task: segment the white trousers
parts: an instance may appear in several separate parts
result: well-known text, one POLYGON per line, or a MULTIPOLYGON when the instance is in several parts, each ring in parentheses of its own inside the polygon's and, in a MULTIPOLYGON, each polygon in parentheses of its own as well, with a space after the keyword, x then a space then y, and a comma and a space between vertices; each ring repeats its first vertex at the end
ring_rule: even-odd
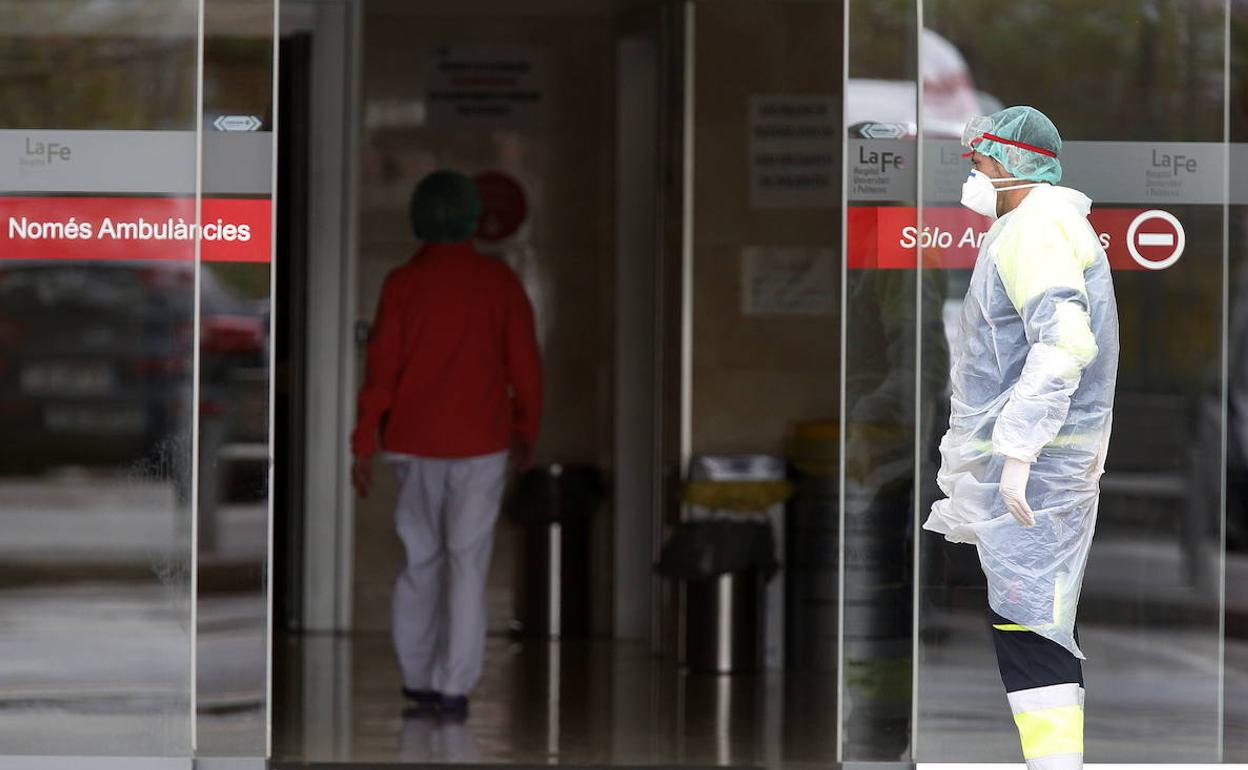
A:
POLYGON ((486 586, 496 524, 505 484, 508 452, 478 457, 448 460, 388 454, 400 486, 395 523, 405 550, 406 562, 395 586, 392 610, 393 637, 405 687, 456 696, 470 694, 481 676, 486 632, 486 586))

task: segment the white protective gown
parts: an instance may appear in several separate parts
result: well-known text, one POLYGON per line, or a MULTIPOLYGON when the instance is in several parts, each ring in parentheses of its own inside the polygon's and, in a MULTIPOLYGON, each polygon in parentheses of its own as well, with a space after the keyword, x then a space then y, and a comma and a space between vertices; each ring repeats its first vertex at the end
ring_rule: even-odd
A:
POLYGON ((924 528, 945 535, 949 541, 975 544, 988 582, 990 607, 1002 616, 1056 642, 1083 659, 1073 635, 1076 611, 1097 514, 1099 490, 1110 434, 1119 349, 1116 303, 1107 256, 1087 218, 1092 201, 1074 189, 1045 186, 1034 188, 1019 207, 997 220, 983 241, 962 311, 959 337, 952 352, 952 396, 950 426, 940 445, 942 460, 937 482, 947 498, 935 503, 924 528), (1036 515, 1036 526, 1025 529, 1008 513, 997 489, 1005 456, 1033 462, 1026 497, 1036 515))

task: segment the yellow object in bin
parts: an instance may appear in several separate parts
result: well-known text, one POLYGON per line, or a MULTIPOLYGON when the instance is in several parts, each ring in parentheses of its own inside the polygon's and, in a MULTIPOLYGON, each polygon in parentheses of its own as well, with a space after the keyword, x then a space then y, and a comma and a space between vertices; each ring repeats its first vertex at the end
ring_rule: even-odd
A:
POLYGON ((834 420, 825 420, 800 423, 796 425, 789 443, 789 458, 794 467, 803 473, 815 476, 836 476, 839 469, 839 457, 840 423, 834 420))
POLYGON ((793 495, 793 485, 787 481, 712 481, 700 480, 689 482, 684 488, 684 499, 686 503, 714 510, 742 513, 757 512, 765 512, 775 505, 783 503, 793 495))

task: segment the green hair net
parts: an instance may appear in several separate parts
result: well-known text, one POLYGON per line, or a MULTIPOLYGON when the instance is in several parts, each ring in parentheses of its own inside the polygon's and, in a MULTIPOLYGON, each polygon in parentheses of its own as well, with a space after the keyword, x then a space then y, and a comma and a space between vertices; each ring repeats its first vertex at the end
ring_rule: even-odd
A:
MULTIPOLYGON (((1037 109, 1027 106, 1013 106, 990 115, 983 123, 992 125, 986 132, 1000 137, 1047 150, 1060 154, 1062 141, 1057 129, 1050 119, 1037 109)), ((1011 175, 1020 179, 1056 184, 1061 180, 1062 170, 1059 159, 1016 146, 993 141, 985 137, 972 146, 975 151, 999 161, 1011 175)))
POLYGON ((459 242, 469 240, 476 230, 482 211, 482 201, 477 185, 465 175, 447 170, 440 170, 428 175, 416 186, 410 201, 409 214, 414 234, 423 241, 436 243, 459 242))

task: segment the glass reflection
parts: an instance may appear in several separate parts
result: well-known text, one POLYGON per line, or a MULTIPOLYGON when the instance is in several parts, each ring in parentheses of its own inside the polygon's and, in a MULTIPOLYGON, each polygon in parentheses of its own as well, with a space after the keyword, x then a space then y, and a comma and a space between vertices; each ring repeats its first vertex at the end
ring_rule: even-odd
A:
MULTIPOLYGON (((1141 2, 1089 8, 1060 0, 1042 0, 1001 9, 989 3, 937 0, 925 4, 925 22, 972 65, 968 71, 983 104, 1031 104, 1049 113, 1064 134, 1064 183, 1082 190, 1096 201, 1091 221, 1108 240, 1121 321, 1122 349, 1113 435, 1079 618, 1088 690, 1086 748, 1090 761, 1216 761, 1219 756, 1219 540, 1222 526, 1219 493, 1223 241, 1219 152, 1222 137, 1223 5, 1141 2), (1124 251, 1127 224, 1144 209, 1163 208, 1179 218, 1187 230, 1187 250, 1174 269, 1141 270, 1124 251), (1161 152, 1198 156, 1203 147, 1213 153, 1198 160, 1202 176, 1163 185, 1147 173, 1161 152), (1038 47, 1044 54, 1020 59, 1017 52, 1038 47), (1080 24, 1055 22, 1078 12, 1080 24)), ((1017 732, 1003 698, 984 615, 987 592, 973 552, 924 535, 922 542, 918 757, 921 761, 1017 761, 1017 732)), ((936 122, 923 126, 928 158, 924 214, 933 220, 957 205, 958 170, 943 129, 936 122)), ((964 291, 969 269, 950 264, 950 311, 964 291)), ((939 116, 942 92, 924 87, 924 112, 939 116)), ((925 447, 921 475, 934 478, 939 463, 925 447)))
POLYGON ((0 173, 0 433, 0 615, 0 754, 186 756, 190 751, 190 455, 194 286, 192 242, 109 240, 98 229, 77 239, 44 239, 12 231, 10 220, 92 224, 172 217, 194 222, 194 148, 173 132, 193 137, 196 35, 195 3, 138 4, 106 1, 89 3, 0 3, 0 144, 8 161, 0 173), (164 161, 146 173, 101 174, 102 167, 143 169, 155 151, 164 161))
POLYGON ((271 340, 271 256, 270 252, 273 80, 273 0, 208 0, 205 4, 203 146, 205 212, 220 206, 227 222, 246 222, 253 230, 246 256, 204 251, 200 280, 199 524, 197 743, 198 756, 264 756, 267 752, 268 591, 267 568, 270 480, 269 408, 271 340), (223 130, 239 126, 255 130, 223 130))
POLYGON ((847 37, 849 69, 846 87, 846 122, 850 145, 845 172, 849 177, 849 208, 847 212, 845 322, 843 510, 841 517, 842 590, 841 669, 843 701, 842 750, 845 761, 902 760, 910 744, 911 720, 914 454, 917 272, 905 260, 889 263, 876 236, 883 220, 915 230, 915 58, 906 45, 915 39, 916 4, 904 1, 883 3, 851 2, 847 37))
MULTIPOLYGON (((1243 149, 1248 138, 1248 68, 1248 3, 1231 3, 1230 46, 1229 122, 1231 198, 1228 213, 1228 325, 1227 346, 1225 492, 1225 578, 1224 744, 1224 760, 1242 762, 1248 757, 1248 731, 1237 728, 1248 720, 1248 611, 1248 582, 1243 579, 1248 563, 1248 379, 1248 197, 1238 180, 1245 178, 1248 161, 1243 149)), ((1205 461, 1205 478, 1217 474, 1216 454, 1211 462, 1205 461)), ((1210 425, 1206 410, 1204 424, 1210 425)))

